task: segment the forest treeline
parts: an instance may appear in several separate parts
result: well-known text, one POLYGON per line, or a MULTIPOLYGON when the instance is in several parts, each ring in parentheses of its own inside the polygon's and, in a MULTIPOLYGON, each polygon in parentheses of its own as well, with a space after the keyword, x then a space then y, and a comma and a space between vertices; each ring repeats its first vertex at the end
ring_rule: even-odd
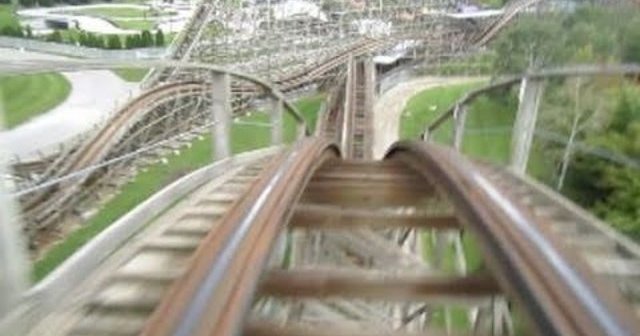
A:
MULTIPOLYGON (((615 78, 602 77, 549 80, 546 85, 537 130, 542 135, 562 135, 554 138, 540 136, 535 143, 543 149, 554 168, 545 181, 633 238, 640 240, 640 83, 634 75, 615 78)), ((532 69, 570 64, 599 64, 640 63, 640 14, 637 9, 624 7, 612 8, 584 7, 570 13, 547 15, 540 17, 523 17, 501 34, 490 46, 493 52, 491 68, 494 74, 517 73, 532 69)), ((512 90, 508 94, 516 95, 518 91, 512 90)))

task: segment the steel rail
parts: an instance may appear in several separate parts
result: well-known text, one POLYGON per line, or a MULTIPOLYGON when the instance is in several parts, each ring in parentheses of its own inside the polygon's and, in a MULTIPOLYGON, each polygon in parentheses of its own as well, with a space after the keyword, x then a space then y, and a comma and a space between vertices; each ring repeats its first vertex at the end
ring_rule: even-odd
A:
POLYGON ((199 248, 189 269, 181 279, 175 282, 145 326, 142 335, 230 335, 237 334, 240 330, 244 315, 249 308, 259 277, 269 255, 269 251, 281 228, 280 223, 289 216, 292 210, 291 205, 295 202, 314 171, 324 160, 339 155, 337 147, 324 140, 314 139, 305 139, 297 144, 294 149, 279 162, 271 165, 240 203, 236 204, 222 219, 218 230, 209 234, 199 248))
POLYGON ((631 309, 617 291, 592 274, 584 263, 563 247, 526 208, 497 188, 477 169, 459 154, 450 149, 417 141, 396 143, 387 154, 386 158, 400 158, 421 172, 437 186, 452 202, 463 225, 473 233, 478 240, 489 267, 503 289, 523 307, 531 324, 540 335, 634 335, 640 333, 640 326, 631 309))

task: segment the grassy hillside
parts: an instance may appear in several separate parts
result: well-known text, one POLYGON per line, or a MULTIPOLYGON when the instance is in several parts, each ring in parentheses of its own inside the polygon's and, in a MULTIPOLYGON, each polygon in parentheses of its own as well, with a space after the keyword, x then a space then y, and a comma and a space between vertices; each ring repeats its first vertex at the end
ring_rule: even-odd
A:
MULTIPOLYGON (((511 132, 517 108, 517 101, 506 91, 503 96, 481 97, 472 104, 467 117, 463 145, 463 152, 471 157, 502 165, 508 164, 511 140, 511 132)), ((400 137, 406 139, 417 138, 424 130, 427 124, 441 114, 467 92, 481 85, 483 83, 472 83, 427 89, 410 99, 403 113, 400 126, 400 137)), ((548 165, 544 165, 544 157, 538 149, 534 148, 530 158, 529 167, 530 173, 538 178, 543 179, 549 176, 548 165)), ((437 142, 448 144, 452 143, 452 121, 447 121, 433 135, 437 142)))
POLYGON ((48 111, 60 104, 68 97, 71 89, 71 84, 61 74, 55 73, 44 73, 46 74, 22 75, 0 77, 0 101, 4 107, 4 115, 5 127, 9 128, 14 127, 40 114, 48 111))

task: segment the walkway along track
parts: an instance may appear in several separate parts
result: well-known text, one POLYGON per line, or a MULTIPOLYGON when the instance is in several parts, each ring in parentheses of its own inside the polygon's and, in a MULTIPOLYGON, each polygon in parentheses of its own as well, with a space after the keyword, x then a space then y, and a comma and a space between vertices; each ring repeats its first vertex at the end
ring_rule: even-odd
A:
MULTIPOLYGON (((135 335, 141 330, 144 322, 173 280, 181 275, 189 264, 191 256, 208 232, 216 230, 217 222, 233 203, 240 199, 262 170, 266 161, 277 152, 277 147, 248 154, 248 156, 233 163, 218 163, 214 179, 205 183, 169 209, 135 236, 121 242, 118 247, 93 268, 76 262, 85 271, 84 279, 72 276, 70 282, 77 282, 64 292, 46 294, 60 289, 46 287, 40 294, 45 297, 45 306, 52 304, 46 296, 59 296, 55 306, 39 311, 37 307, 23 318, 35 325, 13 323, 19 334, 42 335, 135 335), (31 318, 31 313, 37 317, 31 318)), ((142 223, 128 223, 127 225, 146 226, 142 223)), ((39 300, 36 294, 35 301, 39 300)))
MULTIPOLYGON (((342 160, 336 147, 320 139, 306 139, 263 173, 244 198, 235 204, 221 220, 218 229, 207 236, 199 247, 186 272, 171 287, 145 325, 144 335, 351 335, 410 335, 410 331, 387 324, 363 326, 348 320, 327 320, 304 323, 291 318, 282 320, 255 305, 263 300, 278 302, 285 310, 311 299, 321 300, 333 297, 355 300, 409 301, 436 305, 455 302, 468 304, 504 294, 524 313, 531 331, 543 335, 633 335, 640 332, 639 316, 611 283, 596 275, 583 260, 548 227, 563 224, 535 214, 521 199, 513 196, 493 180, 503 180, 507 172, 495 170, 490 178, 483 167, 471 163, 452 150, 416 142, 395 144, 383 162, 342 160), (344 270, 330 265, 307 265, 303 268, 265 267, 278 238, 286 230, 352 230, 356 227, 435 229, 462 228, 477 240, 487 268, 466 274, 416 273, 409 269, 375 272, 367 269, 366 260, 359 269, 344 270), (424 210, 424 199, 437 195, 449 202, 454 212, 437 218, 424 210)), ((419 334, 428 328, 437 328, 438 324, 428 320, 414 334, 419 334)), ((553 203, 558 210, 564 210, 561 204, 553 203)))

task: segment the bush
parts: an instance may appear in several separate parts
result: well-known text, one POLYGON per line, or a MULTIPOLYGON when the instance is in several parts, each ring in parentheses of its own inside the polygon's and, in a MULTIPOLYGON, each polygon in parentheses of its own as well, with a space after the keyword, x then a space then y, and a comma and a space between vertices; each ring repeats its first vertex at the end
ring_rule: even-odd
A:
POLYGON ((50 42, 54 42, 61 43, 63 40, 61 33, 57 30, 54 31, 54 32, 50 34, 46 37, 46 41, 50 42))
POLYGON ((141 42, 140 46, 143 47, 150 47, 154 45, 154 40, 151 34, 148 30, 145 30, 141 33, 140 38, 141 42))
POLYGON ((115 35, 109 35, 107 41, 107 48, 110 49, 122 49, 122 44, 119 36, 115 35))
POLYGON ((134 43, 135 43, 134 39, 132 35, 127 35, 125 38, 125 46, 123 46, 127 49, 131 49, 135 48, 134 43))
POLYGON ((155 40, 155 45, 158 47, 163 47, 165 43, 163 31, 159 29, 158 30, 156 33, 155 40))
POLYGON ((15 37, 24 37, 24 34, 21 27, 17 26, 4 26, 0 31, 0 35, 15 37))
POLYGON ((85 33, 84 32, 80 32, 78 36, 78 44, 82 46, 86 46, 87 44, 87 38, 85 33))
POLYGON ((134 35, 133 38, 133 48, 139 48, 143 46, 142 38, 141 35, 134 35))

